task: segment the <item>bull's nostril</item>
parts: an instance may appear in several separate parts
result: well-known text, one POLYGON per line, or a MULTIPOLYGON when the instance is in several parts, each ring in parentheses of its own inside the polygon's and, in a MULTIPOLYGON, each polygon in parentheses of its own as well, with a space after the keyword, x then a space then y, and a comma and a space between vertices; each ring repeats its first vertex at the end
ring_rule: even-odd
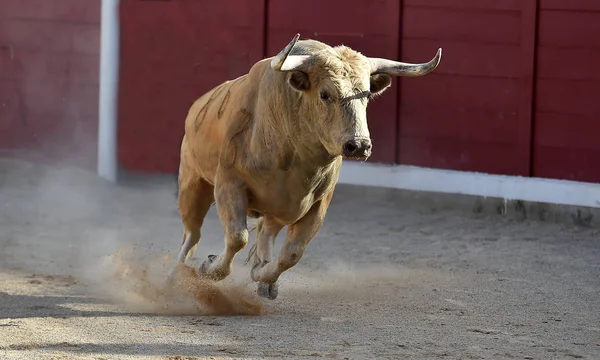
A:
POLYGON ((351 154, 355 153, 358 147, 357 146, 357 145, 351 142, 349 144, 348 142, 345 146, 344 152, 347 154, 351 154))

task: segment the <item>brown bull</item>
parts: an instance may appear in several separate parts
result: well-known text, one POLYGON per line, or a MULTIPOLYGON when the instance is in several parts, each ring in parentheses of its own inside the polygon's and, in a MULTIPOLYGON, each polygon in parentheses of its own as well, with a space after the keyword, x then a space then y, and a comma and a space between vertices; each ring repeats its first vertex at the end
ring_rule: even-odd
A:
POLYGON ((247 74, 218 86, 202 96, 192 105, 186 120, 180 160, 178 201, 184 232, 178 263, 184 262, 191 257, 199 241, 203 219, 214 202, 225 231, 225 249, 219 256, 211 255, 200 267, 198 272, 219 281, 230 274, 234 257, 248 242, 247 216, 258 218, 256 240, 247 258, 252 261, 251 278, 258 283, 258 294, 275 300, 277 293, 277 281, 281 274, 299 261, 306 247, 322 225, 337 182, 343 158, 366 160, 371 154, 371 141, 366 118, 367 102, 390 86, 392 76, 422 76, 434 70, 441 59, 441 48, 431 61, 423 64, 411 64, 376 58, 369 58, 345 46, 331 47, 321 42, 310 40, 298 41, 298 34, 277 56, 257 62, 247 74), (288 228, 285 242, 276 260, 272 262, 274 239, 286 224, 288 228))

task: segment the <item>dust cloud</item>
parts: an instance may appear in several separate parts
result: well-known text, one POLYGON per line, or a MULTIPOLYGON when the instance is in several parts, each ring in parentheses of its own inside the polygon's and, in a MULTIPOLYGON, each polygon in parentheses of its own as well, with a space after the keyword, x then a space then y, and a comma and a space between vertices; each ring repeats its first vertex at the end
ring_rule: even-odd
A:
POLYGON ((216 282, 198 275, 195 269, 189 265, 179 264, 174 273, 172 279, 167 280, 167 274, 175 263, 170 255, 135 253, 135 246, 115 253, 106 257, 99 263, 94 272, 96 280, 91 284, 95 291, 101 291, 122 306, 128 311, 162 315, 261 315, 263 307, 261 301, 248 285, 231 276, 222 281, 216 282))
POLYGON ((407 268, 400 265, 383 263, 365 264, 352 263, 346 260, 329 258, 326 264, 314 270, 302 265, 294 268, 284 274, 286 291, 299 294, 310 292, 312 296, 326 296, 353 298, 371 298, 373 293, 384 292, 388 289, 409 286, 436 281, 437 275, 432 272, 407 268))
POLYGON ((179 229, 178 220, 174 213, 176 202, 168 186, 158 191, 152 188, 116 186, 107 183, 91 172, 73 167, 43 165, 23 160, 0 158, 0 174, 4 174, 0 188, 0 228, 8 229, 0 235, 0 271, 19 270, 47 276, 73 276, 77 281, 77 292, 82 295, 108 299, 132 312, 172 315, 259 315, 262 311, 262 304, 252 287, 234 278, 216 282, 198 276, 193 268, 183 265, 178 268, 171 283, 166 283, 167 274, 175 262, 164 248, 176 250, 178 244, 171 234, 179 229), (146 240, 156 236, 158 245, 146 240), (165 227, 164 220, 178 224, 165 227), (162 221, 155 221, 157 215, 162 221))

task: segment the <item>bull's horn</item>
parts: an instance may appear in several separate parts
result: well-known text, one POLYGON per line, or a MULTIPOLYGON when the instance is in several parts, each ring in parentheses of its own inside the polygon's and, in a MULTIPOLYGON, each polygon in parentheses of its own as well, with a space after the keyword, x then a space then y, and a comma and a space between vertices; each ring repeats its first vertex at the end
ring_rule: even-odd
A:
POLYGON ((305 55, 289 55, 300 36, 300 34, 296 34, 289 44, 277 55, 271 60, 271 68, 276 71, 288 71, 297 69, 309 56, 305 55))
POLYGON ((371 65, 371 74, 381 73, 397 76, 423 76, 433 71, 438 65, 441 59, 442 49, 439 48, 434 58, 426 63, 416 64, 400 62, 386 59, 376 58, 369 58, 371 65))

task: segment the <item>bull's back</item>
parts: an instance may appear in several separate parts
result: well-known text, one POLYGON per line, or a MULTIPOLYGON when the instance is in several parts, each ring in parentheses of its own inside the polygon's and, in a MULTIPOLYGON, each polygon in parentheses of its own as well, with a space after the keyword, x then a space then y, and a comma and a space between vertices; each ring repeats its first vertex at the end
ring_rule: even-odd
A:
POLYGON ((196 171, 212 183, 218 162, 220 150, 228 129, 235 121, 235 113, 240 110, 239 95, 245 92, 244 85, 246 81, 246 74, 236 79, 222 83, 200 97, 191 106, 185 122, 185 140, 182 144, 182 157, 187 155, 196 171))

